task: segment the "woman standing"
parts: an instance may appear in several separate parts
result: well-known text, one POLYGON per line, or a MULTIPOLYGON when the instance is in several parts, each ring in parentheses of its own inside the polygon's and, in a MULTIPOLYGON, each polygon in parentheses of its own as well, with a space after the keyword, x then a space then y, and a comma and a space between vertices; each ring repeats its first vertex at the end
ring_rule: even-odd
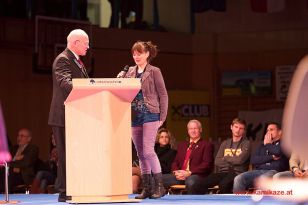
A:
POLYGON ((136 148, 142 175, 143 189, 141 194, 135 197, 137 199, 141 199, 150 198, 155 199, 164 196, 165 192, 162 181, 161 167, 157 156, 154 149, 156 134, 158 129, 166 119, 168 104, 168 97, 163 78, 160 69, 150 64, 150 63, 157 54, 157 46, 149 42, 137 41, 132 47, 131 52, 136 66, 130 67, 127 73, 118 74, 126 78, 140 78, 141 82, 141 89, 131 104, 132 110, 132 134, 133 142, 136 148), (153 173, 154 182, 155 182, 153 194, 151 192, 151 178, 153 173))
MULTIPOLYGON (((171 165, 176 155, 176 151, 177 150, 173 149, 174 145, 174 139, 168 129, 163 128, 158 130, 156 138, 156 142, 155 147, 154 149, 158 157, 160 163, 161 169, 162 174, 170 174, 171 172, 171 165)), ((140 168, 138 164, 134 164, 136 165, 132 167, 132 177, 133 189, 133 193, 137 193, 139 189, 141 180, 141 175, 140 168)))

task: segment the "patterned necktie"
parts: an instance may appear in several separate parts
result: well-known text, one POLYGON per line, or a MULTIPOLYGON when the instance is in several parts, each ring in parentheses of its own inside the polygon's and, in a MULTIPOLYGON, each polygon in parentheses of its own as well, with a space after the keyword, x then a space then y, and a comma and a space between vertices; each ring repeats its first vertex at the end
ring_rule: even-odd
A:
POLYGON ((80 58, 77 60, 79 64, 83 67, 84 67, 84 65, 80 58))
POLYGON ((188 148, 187 149, 184 162, 182 166, 182 170, 189 170, 189 162, 191 153, 195 143, 194 142, 190 142, 190 144, 188 148))
POLYGON ((78 60, 77 58, 77 62, 81 65, 82 74, 83 72, 84 76, 88 78, 89 77, 86 70, 84 65, 80 58, 78 60))

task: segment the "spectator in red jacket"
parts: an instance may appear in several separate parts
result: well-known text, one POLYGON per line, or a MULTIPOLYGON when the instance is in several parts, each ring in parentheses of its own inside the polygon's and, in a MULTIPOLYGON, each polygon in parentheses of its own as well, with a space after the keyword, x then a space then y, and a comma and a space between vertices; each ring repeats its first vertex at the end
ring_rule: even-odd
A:
POLYGON ((177 184, 186 184, 186 189, 188 194, 193 194, 197 193, 198 189, 196 186, 196 182, 206 176, 212 171, 213 167, 213 145, 201 138, 202 128, 201 123, 197 120, 190 120, 187 125, 189 140, 185 141, 179 143, 176 157, 172 164, 172 174, 164 174, 163 177, 164 186, 167 187, 177 184))

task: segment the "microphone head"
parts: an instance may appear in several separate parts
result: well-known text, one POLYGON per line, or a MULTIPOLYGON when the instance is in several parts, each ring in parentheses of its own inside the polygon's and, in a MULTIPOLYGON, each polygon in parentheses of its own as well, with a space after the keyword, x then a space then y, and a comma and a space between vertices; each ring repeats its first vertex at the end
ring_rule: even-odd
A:
POLYGON ((127 72, 129 70, 129 66, 127 64, 123 69, 124 72, 127 72))

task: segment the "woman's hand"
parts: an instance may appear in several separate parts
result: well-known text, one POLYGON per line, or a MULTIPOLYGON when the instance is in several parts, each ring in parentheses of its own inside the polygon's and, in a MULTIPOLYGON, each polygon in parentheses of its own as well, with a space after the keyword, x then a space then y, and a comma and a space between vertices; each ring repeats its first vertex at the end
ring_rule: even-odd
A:
POLYGON ((163 121, 159 121, 159 127, 161 127, 163 125, 163 121))
POLYGON ((117 78, 123 78, 125 76, 126 72, 125 71, 121 71, 117 76, 117 78))

